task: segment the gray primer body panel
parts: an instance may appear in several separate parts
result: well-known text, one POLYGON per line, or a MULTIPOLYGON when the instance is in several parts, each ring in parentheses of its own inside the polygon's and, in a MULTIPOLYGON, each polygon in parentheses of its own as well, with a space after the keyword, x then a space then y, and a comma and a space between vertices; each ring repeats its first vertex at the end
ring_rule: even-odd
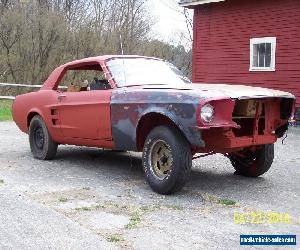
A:
POLYGON ((200 91, 169 89, 156 89, 124 88, 113 90, 111 101, 111 112, 112 134, 116 149, 129 150, 137 151, 136 138, 136 130, 140 119, 145 115, 151 113, 159 113, 171 119, 180 129, 193 146, 202 147, 205 145, 198 130, 196 130, 196 112, 200 101, 213 96, 218 96, 218 93, 212 93, 209 91, 200 91))

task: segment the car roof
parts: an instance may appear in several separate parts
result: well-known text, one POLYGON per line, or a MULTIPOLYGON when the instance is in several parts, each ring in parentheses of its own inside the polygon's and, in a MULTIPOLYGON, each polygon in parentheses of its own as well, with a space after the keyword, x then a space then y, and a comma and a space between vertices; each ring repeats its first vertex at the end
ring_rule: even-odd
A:
POLYGON ((77 65, 89 63, 94 63, 102 61, 107 61, 112 59, 123 58, 141 58, 159 60, 163 60, 158 58, 152 57, 143 56, 135 55, 101 55, 103 56, 90 57, 82 59, 72 61, 60 66, 61 67, 65 68, 66 67, 71 67, 77 65))
POLYGON ((157 60, 163 61, 161 59, 153 57, 149 57, 136 55, 104 55, 102 56, 90 57, 82 59, 69 62, 58 67, 50 74, 48 78, 44 83, 42 89, 51 89, 60 81, 64 71, 67 69, 75 69, 78 67, 87 66, 87 67, 91 65, 99 64, 102 62, 107 61, 112 59, 123 58, 141 58, 157 60))

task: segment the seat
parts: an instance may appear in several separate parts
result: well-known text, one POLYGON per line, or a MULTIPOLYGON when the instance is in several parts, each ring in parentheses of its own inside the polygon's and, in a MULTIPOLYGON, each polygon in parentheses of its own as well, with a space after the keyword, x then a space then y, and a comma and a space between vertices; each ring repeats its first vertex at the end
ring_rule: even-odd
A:
POLYGON ((67 91, 68 92, 79 92, 80 91, 80 87, 78 86, 76 86, 72 84, 68 86, 67 91))
POLYGON ((93 82, 90 86, 90 90, 103 90, 110 89, 110 86, 107 80, 100 80, 96 82, 93 82))

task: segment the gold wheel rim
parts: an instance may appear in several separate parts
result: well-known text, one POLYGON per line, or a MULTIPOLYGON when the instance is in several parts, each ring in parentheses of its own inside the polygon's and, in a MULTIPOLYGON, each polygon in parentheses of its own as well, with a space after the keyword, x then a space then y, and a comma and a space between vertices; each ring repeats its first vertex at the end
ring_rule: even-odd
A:
POLYGON ((172 153, 169 147, 164 141, 160 140, 158 140, 152 145, 150 158, 151 160, 150 165, 152 169, 154 174, 160 179, 163 179, 167 177, 171 169, 173 162, 172 153))

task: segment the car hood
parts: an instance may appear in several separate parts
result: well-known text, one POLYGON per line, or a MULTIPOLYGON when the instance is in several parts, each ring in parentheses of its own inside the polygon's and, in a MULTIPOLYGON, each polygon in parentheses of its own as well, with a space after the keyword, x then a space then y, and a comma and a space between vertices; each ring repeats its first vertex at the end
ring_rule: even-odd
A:
POLYGON ((172 89, 190 91, 208 91, 213 93, 214 97, 216 94, 229 97, 233 99, 237 99, 260 98, 269 98, 273 97, 284 98, 291 98, 295 99, 295 96, 287 92, 271 89, 258 87, 254 87, 242 85, 217 84, 216 84, 192 83, 194 84, 187 84, 178 86, 170 85, 153 85, 143 86, 143 89, 172 89))

